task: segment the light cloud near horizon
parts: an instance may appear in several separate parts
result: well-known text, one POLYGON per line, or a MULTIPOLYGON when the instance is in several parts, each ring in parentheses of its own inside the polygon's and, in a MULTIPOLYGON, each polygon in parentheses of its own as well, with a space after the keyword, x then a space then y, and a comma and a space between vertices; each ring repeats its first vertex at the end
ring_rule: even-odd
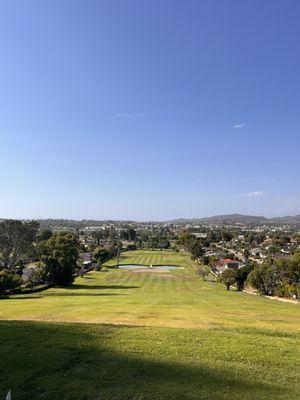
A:
POLYGON ((260 197, 265 195, 265 192, 264 192, 260 190, 257 191, 249 192, 245 195, 248 197, 260 197))
POLYGON ((122 118, 126 119, 135 118, 140 118, 144 116, 144 113, 138 112, 122 112, 124 113, 120 113, 114 114, 114 118, 122 118))
POLYGON ((240 129, 246 126, 246 124, 244 123, 241 123, 233 125, 233 128, 236 129, 240 129))

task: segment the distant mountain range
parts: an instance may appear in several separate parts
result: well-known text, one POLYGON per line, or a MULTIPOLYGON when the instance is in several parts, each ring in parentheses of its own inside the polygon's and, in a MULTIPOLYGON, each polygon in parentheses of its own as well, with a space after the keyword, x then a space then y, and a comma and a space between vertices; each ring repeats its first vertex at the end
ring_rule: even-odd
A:
MULTIPOLYGON (((188 219, 182 218, 164 221, 149 221, 139 222, 131 220, 79 220, 57 219, 39 219, 38 221, 42 228, 48 228, 55 229, 59 227, 66 229, 70 228, 73 229, 83 229, 87 227, 96 228, 107 224, 124 227, 127 223, 128 225, 143 224, 183 224, 206 225, 210 224, 223 225, 233 225, 237 224, 248 225, 288 225, 295 226, 300 228, 300 215, 280 217, 268 218, 260 216, 245 215, 236 213, 234 214, 220 215, 201 218, 194 218, 188 219)), ((5 219, 0 219, 1 222, 5 219)))
POLYGON ((254 225, 273 224, 277 224, 284 225, 284 224, 300 226, 300 215, 292 216, 281 217, 267 218, 263 216, 257 216, 237 214, 229 214, 227 215, 221 215, 209 217, 190 219, 186 219, 182 218, 169 221, 169 223, 184 224, 192 223, 207 224, 226 224, 230 225, 233 224, 254 225))

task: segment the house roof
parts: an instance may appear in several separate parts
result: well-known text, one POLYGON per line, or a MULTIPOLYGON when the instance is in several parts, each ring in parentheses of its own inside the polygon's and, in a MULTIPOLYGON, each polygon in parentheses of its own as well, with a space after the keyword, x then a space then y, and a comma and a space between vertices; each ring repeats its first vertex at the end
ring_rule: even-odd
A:
POLYGON ((220 260, 220 264, 224 264, 222 265, 226 264, 235 263, 239 263, 239 262, 238 260, 226 259, 222 259, 224 260, 220 260))

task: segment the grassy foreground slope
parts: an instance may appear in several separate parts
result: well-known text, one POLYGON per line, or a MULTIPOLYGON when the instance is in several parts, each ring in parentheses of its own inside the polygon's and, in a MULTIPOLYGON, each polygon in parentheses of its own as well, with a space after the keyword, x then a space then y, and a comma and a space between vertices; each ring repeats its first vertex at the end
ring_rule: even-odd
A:
POLYGON ((210 399, 214 400, 249 399, 295 400, 299 398, 299 353, 297 349, 297 341, 300 337, 295 334, 283 334, 253 329, 183 329, 152 327, 135 327, 83 324, 66 324, 27 322, 0 322, 1 341, 0 354, 2 362, 0 368, 0 397, 5 398, 4 393, 9 387, 13 388, 14 399, 22 400, 35 399, 55 400, 60 399, 73 400, 124 399, 210 399))
POLYGON ((222 285, 203 281, 195 274, 194 265, 186 255, 161 252, 137 252, 123 253, 121 263, 160 264, 183 265, 186 269, 169 272, 141 272, 114 270, 107 272, 92 272, 76 280, 75 285, 67 289, 54 288, 40 293, 0 300, 0 355, 2 362, 0 368, 0 399, 11 386, 16 399, 83 399, 214 399, 218 400, 241 399, 260 399, 291 400, 299 398, 300 386, 300 309, 299 305, 276 302, 268 299, 235 292, 227 292, 222 285))

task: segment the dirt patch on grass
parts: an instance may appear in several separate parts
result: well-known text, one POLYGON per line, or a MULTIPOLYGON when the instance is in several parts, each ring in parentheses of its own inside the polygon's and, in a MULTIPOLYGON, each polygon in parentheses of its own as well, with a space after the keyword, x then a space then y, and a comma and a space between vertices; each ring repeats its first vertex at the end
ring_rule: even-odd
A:
POLYGON ((142 273, 159 274, 165 274, 169 272, 168 270, 160 270, 156 269, 152 268, 154 269, 140 269, 130 270, 127 272, 134 273, 142 273))
POLYGON ((299 302, 300 301, 291 299, 287 298, 284 298, 276 296, 263 296, 270 299, 279 301, 289 303, 295 304, 299 304, 299 302))
POLYGON ((278 301, 288 303, 294 304, 298 304, 300 303, 299 300, 286 298, 275 296, 262 295, 260 294, 256 291, 251 288, 247 288, 243 290, 244 292, 252 295, 261 296, 269 299, 278 301))

